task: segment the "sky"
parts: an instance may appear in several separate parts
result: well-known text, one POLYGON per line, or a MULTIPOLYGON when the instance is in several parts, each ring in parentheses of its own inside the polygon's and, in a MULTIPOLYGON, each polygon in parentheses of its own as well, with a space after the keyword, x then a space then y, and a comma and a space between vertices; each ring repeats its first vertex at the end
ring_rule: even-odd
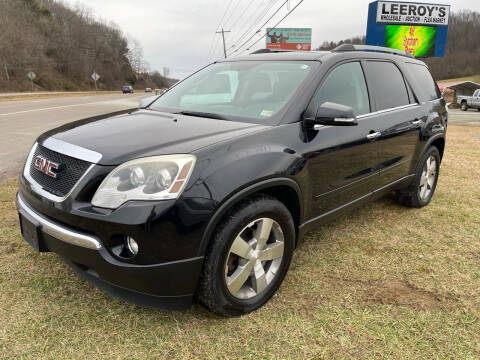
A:
MULTIPOLYGON (((217 59, 223 57, 223 47, 220 34, 214 32, 222 27, 232 32, 224 34, 227 49, 236 44, 229 52, 233 57, 242 51, 231 53, 253 34, 254 38, 248 44, 261 36, 254 33, 286 0, 125 0, 62 0, 72 7, 80 6, 90 8, 97 18, 114 22, 128 35, 138 40, 143 47, 145 60, 150 64, 151 68, 162 71, 165 66, 169 69, 171 77, 182 78, 217 59), (254 22, 269 8, 261 22, 254 22), (238 41, 244 35, 244 39, 238 41)), ((304 0, 278 27, 303 27, 312 28, 312 49, 318 46, 324 41, 338 40, 365 34, 369 0, 304 0)), ((418 2, 450 4, 452 12, 462 9, 480 11, 480 0, 467 0, 433 1, 425 0, 418 2)), ((273 26, 302 0, 289 0, 265 27, 273 26)), ((261 39, 252 49, 265 47, 265 39, 261 39)), ((261 35, 266 31, 262 30, 261 35)))

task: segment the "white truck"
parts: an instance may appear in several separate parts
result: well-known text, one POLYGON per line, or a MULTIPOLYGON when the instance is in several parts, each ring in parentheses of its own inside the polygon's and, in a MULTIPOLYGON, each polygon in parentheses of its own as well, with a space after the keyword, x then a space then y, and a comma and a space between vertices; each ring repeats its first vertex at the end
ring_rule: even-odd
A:
POLYGON ((479 110, 480 112, 480 89, 476 89, 473 95, 474 96, 457 96, 457 102, 461 107, 461 111, 466 111, 470 108, 475 108, 479 110))

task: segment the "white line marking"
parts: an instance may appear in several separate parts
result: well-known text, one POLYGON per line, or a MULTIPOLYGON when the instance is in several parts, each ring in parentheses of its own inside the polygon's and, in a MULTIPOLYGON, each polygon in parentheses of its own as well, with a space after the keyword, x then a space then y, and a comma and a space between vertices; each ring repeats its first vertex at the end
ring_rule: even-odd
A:
MULTIPOLYGON (((126 99, 111 100, 106 100, 93 102, 76 104, 65 105, 46 108, 35 109, 19 111, 15 112, 5 113, 0 114, 0 116, 4 116, 13 115, 32 112, 49 110, 65 108, 79 106, 89 105, 103 103, 109 103, 117 101, 119 101, 118 102, 126 100, 126 99)), ((138 98, 142 96, 137 96, 133 98, 138 98)))

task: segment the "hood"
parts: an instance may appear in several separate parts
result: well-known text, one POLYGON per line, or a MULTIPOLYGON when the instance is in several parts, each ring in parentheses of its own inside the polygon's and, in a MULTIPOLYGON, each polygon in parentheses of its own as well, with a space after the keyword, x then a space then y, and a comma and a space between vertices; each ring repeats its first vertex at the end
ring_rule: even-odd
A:
POLYGON ((52 130, 42 135, 39 139, 40 144, 50 137, 100 153, 102 157, 98 163, 104 165, 117 165, 126 161, 141 157, 168 154, 174 154, 191 153, 198 149, 223 141, 267 128, 263 125, 205 118, 157 112, 148 110, 140 110, 130 113, 112 114, 76 121, 52 130))

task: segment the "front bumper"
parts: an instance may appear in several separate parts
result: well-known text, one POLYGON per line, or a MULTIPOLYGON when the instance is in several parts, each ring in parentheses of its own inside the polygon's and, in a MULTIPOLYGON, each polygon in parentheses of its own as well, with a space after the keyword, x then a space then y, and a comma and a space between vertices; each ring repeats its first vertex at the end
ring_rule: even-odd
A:
POLYGON ((22 220, 34 225, 38 238, 39 247, 37 250, 54 252, 61 256, 65 261, 69 265, 84 278, 111 295, 142 306, 171 309, 184 309, 190 306, 192 301, 203 262, 203 256, 155 264, 141 265, 123 262, 115 259, 105 247, 100 238, 88 233, 84 233, 49 218, 35 211, 19 193, 17 199, 17 208, 22 220))

